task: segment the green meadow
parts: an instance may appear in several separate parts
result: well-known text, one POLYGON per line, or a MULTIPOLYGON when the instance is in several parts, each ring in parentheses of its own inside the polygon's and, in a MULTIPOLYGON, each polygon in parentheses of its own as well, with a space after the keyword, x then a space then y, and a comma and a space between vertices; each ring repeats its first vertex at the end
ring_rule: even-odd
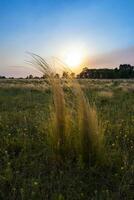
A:
POLYGON ((133 180, 134 176, 134 80, 79 80, 75 83, 66 79, 55 82, 56 85, 51 86, 50 82, 46 79, 42 80, 10 79, 0 80, 0 199, 3 200, 90 200, 117 200, 130 200, 134 198, 133 188, 134 182, 133 180), (60 88, 58 85, 60 81, 60 88))

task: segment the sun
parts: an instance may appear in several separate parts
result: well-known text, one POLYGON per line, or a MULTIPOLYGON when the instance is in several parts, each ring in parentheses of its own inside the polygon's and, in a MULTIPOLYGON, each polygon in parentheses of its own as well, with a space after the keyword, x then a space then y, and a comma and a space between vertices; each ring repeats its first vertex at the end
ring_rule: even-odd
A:
POLYGON ((68 52, 68 53, 65 58, 65 61, 67 65, 71 67, 76 67, 78 66, 82 63, 83 57, 82 51, 81 53, 79 50, 73 49, 72 51, 68 52))
POLYGON ((70 67, 72 69, 76 69, 80 67, 84 61, 84 60, 86 56, 85 50, 83 48, 79 47, 75 48, 77 47, 72 47, 74 48, 70 48, 64 52, 64 56, 63 57, 64 63, 70 67))

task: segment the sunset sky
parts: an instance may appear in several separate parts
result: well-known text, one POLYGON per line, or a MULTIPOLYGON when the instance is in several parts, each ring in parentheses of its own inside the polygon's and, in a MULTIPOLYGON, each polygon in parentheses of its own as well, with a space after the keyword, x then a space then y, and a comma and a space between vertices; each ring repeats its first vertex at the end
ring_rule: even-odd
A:
POLYGON ((77 49, 82 48, 85 53, 87 60, 86 64, 90 67, 115 67, 122 63, 127 63, 134 64, 134 0, 56 0, 0 0, 0 75, 13 76, 17 77, 20 76, 25 76, 30 73, 34 73, 31 68, 27 67, 24 61, 27 57, 26 53, 27 51, 36 53, 47 59, 52 56, 54 56, 66 61, 64 57, 64 52, 70 51, 67 49, 77 49))

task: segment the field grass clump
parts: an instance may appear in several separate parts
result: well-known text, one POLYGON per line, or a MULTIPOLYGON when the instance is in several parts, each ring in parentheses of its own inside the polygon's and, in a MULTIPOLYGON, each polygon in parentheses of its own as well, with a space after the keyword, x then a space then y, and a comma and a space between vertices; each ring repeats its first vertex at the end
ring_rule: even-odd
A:
POLYGON ((65 97, 64 93, 63 84, 62 85, 63 80, 60 78, 56 78, 55 75, 56 73, 51 65, 47 63, 44 59, 39 56, 35 54, 31 54, 32 58, 33 58, 32 62, 35 66, 38 69, 48 78, 50 86, 52 91, 53 103, 53 111, 51 119, 52 123, 52 134, 51 132, 53 142, 52 147, 56 153, 56 157, 59 157, 62 161, 66 157, 69 152, 74 148, 74 152, 79 155, 73 155, 78 159, 81 155, 83 162, 88 163, 91 161, 91 156, 97 153, 100 146, 99 142, 101 141, 100 136, 102 138, 99 133, 98 126, 97 115, 94 107, 91 107, 85 96, 84 92, 83 92, 79 83, 76 79, 72 79, 71 77, 68 77, 64 80, 67 87, 73 90, 76 97, 76 108, 75 108, 77 115, 77 134, 75 137, 80 141, 73 140, 71 146, 67 145, 69 144, 73 134, 71 126, 68 125, 69 121, 68 122, 69 117, 76 123, 73 117, 70 112, 71 108, 68 107, 65 101, 65 97))

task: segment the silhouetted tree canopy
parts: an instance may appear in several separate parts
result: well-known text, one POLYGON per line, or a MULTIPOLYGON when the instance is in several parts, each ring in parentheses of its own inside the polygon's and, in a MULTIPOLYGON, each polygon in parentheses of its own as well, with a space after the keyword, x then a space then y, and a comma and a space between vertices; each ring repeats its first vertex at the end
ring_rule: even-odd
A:
POLYGON ((64 71, 62 75, 62 78, 66 78, 65 79, 69 78, 69 73, 65 71, 64 71))
POLYGON ((72 72, 70 75, 71 78, 75 78, 75 73, 72 72))
POLYGON ((60 76, 57 72, 54 77, 58 79, 60 78, 60 76))
POLYGON ((0 76, 0 79, 5 79, 7 77, 3 76, 0 76))
POLYGON ((119 66, 119 68, 110 69, 106 68, 100 69, 90 69, 86 67, 87 68, 83 68, 82 72, 76 76, 78 77, 76 78, 84 78, 101 79, 112 79, 129 78, 134 78, 134 66, 132 66, 129 64, 123 64, 119 66))
MULTIPOLYGON (((84 67, 81 73, 76 76, 75 77, 75 73, 69 73, 65 71, 63 72, 62 77, 62 78, 66 79, 71 77, 72 78, 78 78, 83 79, 87 78, 96 79, 133 79, 134 77, 134 66, 132 66, 129 64, 122 64, 117 68, 112 69, 106 68, 102 68, 94 69, 86 67, 84 67)), ((36 76, 34 77, 33 75, 29 75, 25 78, 28 79, 46 79, 49 77, 45 74, 41 77, 36 76)), ((60 76, 57 72, 54 76, 53 72, 52 75, 56 78, 60 78, 60 76)), ((6 79, 6 77, 4 76, 0 76, 0 79, 6 79)), ((9 79, 14 79, 14 77, 9 77, 9 79)), ((23 79, 21 76, 19 79, 23 79)))

